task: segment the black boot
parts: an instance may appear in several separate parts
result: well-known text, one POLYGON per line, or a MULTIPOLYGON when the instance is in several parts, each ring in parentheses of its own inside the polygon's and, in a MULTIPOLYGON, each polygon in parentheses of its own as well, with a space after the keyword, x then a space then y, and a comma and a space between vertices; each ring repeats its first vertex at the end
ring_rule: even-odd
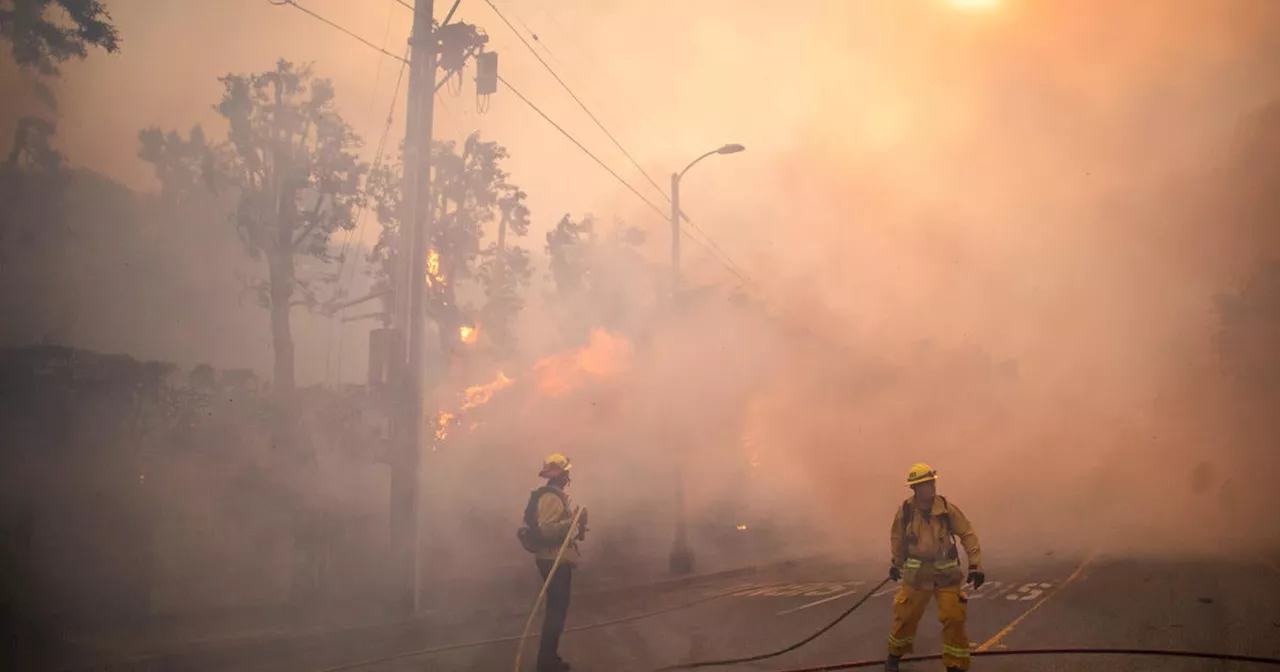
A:
POLYGON ((887 657, 885 665, 885 672, 899 672, 899 667, 901 656, 891 654, 887 657))

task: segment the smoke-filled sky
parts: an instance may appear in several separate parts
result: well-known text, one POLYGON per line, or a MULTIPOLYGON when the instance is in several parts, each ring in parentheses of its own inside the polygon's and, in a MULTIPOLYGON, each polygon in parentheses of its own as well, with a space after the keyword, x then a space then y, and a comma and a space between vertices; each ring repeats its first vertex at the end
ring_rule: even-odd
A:
MULTIPOLYGON (((1187 248, 1144 253, 1150 233, 1114 220, 1108 211, 1222 157, 1238 118, 1276 94, 1266 66, 1280 48, 1280 8, 1264 0, 1130 2, 1007 0, 992 11, 961 11, 941 0, 779 3, 757 2, 561 2, 502 0, 498 5, 518 28, 533 30, 546 58, 665 190, 669 173, 703 151, 728 141, 743 143, 749 152, 710 160, 691 173, 683 189, 685 208, 731 256, 757 273, 806 284, 861 330, 986 341, 1019 357, 1030 356, 1040 335, 1116 324, 1138 304, 1172 294, 1211 292, 1180 265, 1187 248)), ((248 0, 221 2, 115 0, 108 5, 125 39, 119 56, 98 55, 64 69, 61 144, 74 161, 142 188, 150 186, 149 167, 135 158, 137 129, 153 124, 184 129, 197 122, 214 127, 219 74, 268 69, 276 57, 315 62, 316 71, 335 80, 341 109, 373 150, 388 108, 399 64, 293 8, 248 0)), ((469 81, 457 98, 441 92, 437 137, 458 138, 475 129, 510 147, 513 179, 529 192, 536 225, 548 226, 566 212, 622 216, 665 237, 662 221, 515 97, 501 90, 480 116, 469 81)), ((482 0, 465 0, 457 16, 486 28, 507 78, 660 206, 663 202, 482 0)), ((395 53, 402 51, 412 13, 394 0, 355 3, 313 0, 302 4, 395 53)), ((1152 311, 1193 309, 1185 304, 1149 306, 1152 311)), ((686 246, 694 258, 711 264, 696 246, 686 246)), ((402 132, 398 107, 392 141, 402 132)))
MULTIPOLYGON (((971 344, 1018 364, 1026 389, 1019 426, 995 443, 1037 440, 1062 429, 1085 441, 1100 437, 1069 423, 1063 405, 1084 398, 1118 415, 1151 401, 1168 382, 1209 360, 1212 295, 1230 289, 1260 251, 1187 208, 1183 186, 1215 174, 1229 154, 1239 119, 1280 96, 1273 65, 1280 56, 1280 3, 1262 0, 1004 0, 986 11, 964 11, 943 0, 815 0, 792 4, 757 0, 494 0, 519 30, 537 33, 537 49, 665 190, 671 171, 723 143, 742 143, 748 151, 702 163, 683 182, 684 210, 791 315, 826 335, 897 359, 925 338, 952 347, 971 344)), ((221 136, 211 105, 220 97, 219 75, 269 69, 277 58, 308 62, 336 84, 339 108, 373 149, 380 134, 400 64, 298 11, 259 0, 108 0, 123 41, 120 55, 97 54, 63 69, 59 145, 73 161, 141 189, 153 188, 148 166, 135 158, 137 130, 150 124, 185 130, 197 122, 221 136)), ((535 223, 529 246, 540 251, 541 233, 567 212, 624 218, 666 241, 665 223, 501 85, 481 116, 468 77, 458 97, 443 90, 437 105, 437 138, 459 139, 475 129, 509 148, 512 180, 528 192, 535 223)), ((665 203, 482 0, 463 0, 457 17, 487 29, 502 75, 660 207, 665 203)), ((302 4, 395 53, 403 49, 412 13, 394 0, 298 0, 302 4)), ((722 280, 727 274, 696 246, 686 246, 691 277, 722 280)), ((892 441, 910 412, 884 408, 878 440, 892 441)), ((1144 434, 1140 419, 1123 418, 1123 428, 1098 429, 1110 451, 1126 433, 1144 434)), ((898 474, 913 460, 893 455, 883 473, 898 474)), ((959 438, 948 425, 933 444, 939 451, 959 438)), ((396 102, 392 139, 402 136, 403 111, 396 102)), ((704 332, 694 338, 727 339, 733 334, 704 332)), ((451 3, 436 0, 438 17, 451 3)))

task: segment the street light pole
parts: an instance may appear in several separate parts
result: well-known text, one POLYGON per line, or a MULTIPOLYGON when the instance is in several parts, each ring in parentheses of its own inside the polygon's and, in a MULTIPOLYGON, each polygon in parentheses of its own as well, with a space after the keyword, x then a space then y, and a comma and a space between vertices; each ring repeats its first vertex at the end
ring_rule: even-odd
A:
MULTIPOLYGON (((707 152, 691 161, 682 171, 672 174, 671 183, 671 209, 670 218, 672 238, 672 272, 671 305, 673 310, 679 306, 679 297, 681 280, 680 263, 680 223, 682 215, 679 204, 681 179, 692 167, 704 159, 715 154, 731 154, 744 151, 745 147, 739 144, 727 144, 719 148, 707 152)), ((677 469, 675 477, 675 499, 677 519, 675 537, 669 559, 669 569, 674 574, 687 574, 693 570, 694 562, 694 555, 688 543, 683 470, 677 469)))
POLYGON ((680 212, 679 201, 681 173, 673 173, 671 177, 671 204, 670 221, 671 225, 672 275, 671 295, 674 303, 679 290, 680 280, 680 212))

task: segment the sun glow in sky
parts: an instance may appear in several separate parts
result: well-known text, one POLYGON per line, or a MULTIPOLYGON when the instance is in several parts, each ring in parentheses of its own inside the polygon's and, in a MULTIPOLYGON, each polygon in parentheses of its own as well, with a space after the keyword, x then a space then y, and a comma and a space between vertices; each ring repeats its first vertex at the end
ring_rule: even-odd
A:
POLYGON ((966 10, 992 9, 1000 4, 1000 0, 948 0, 949 4, 956 8, 966 10))

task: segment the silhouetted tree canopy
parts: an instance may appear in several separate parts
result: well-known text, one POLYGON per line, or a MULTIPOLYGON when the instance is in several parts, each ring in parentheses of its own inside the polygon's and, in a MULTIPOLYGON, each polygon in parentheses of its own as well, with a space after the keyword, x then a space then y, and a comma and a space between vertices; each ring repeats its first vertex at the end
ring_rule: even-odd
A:
MULTIPOLYGON (((460 327, 481 319, 481 333, 502 350, 514 347, 514 321, 525 304, 518 291, 530 280, 528 251, 507 242, 508 236, 524 237, 528 233, 529 211, 524 202, 526 194, 509 180, 501 165, 509 154, 499 143, 481 141, 478 133, 470 135, 460 146, 452 141, 433 142, 433 189, 435 225, 430 246, 434 253, 427 272, 431 276, 427 304, 428 315, 438 325, 442 349, 447 351, 457 345, 460 327), (459 298, 459 288, 475 281, 483 290, 487 301, 478 310, 459 298), (493 242, 481 246, 487 236, 493 242)), ((369 259, 380 289, 389 289, 400 268, 396 249, 401 231, 403 162, 396 162, 371 171, 368 189, 383 229, 369 259)))
POLYGON ((59 74, 59 65, 67 60, 85 58, 89 47, 98 47, 110 52, 118 51, 119 36, 104 5, 96 0, 10 0, 0 7, 0 36, 11 43, 11 54, 18 65, 33 69, 42 75, 55 76, 59 74))
POLYGON ((591 215, 587 215, 575 223, 567 213, 546 236, 546 252, 549 258, 550 273, 558 292, 564 296, 582 291, 586 286, 590 269, 589 258, 594 236, 595 220, 591 215))
POLYGON ((152 128, 141 131, 139 156, 153 165, 161 182, 173 198, 184 198, 200 186, 214 193, 233 193, 237 201, 233 221, 246 251, 252 259, 265 259, 268 277, 245 279, 246 288, 271 315, 276 391, 287 396, 294 389, 294 348, 289 316, 292 307, 317 308, 324 301, 335 299, 338 273, 330 264, 340 260, 331 247, 333 233, 354 228, 354 212, 365 201, 360 182, 368 169, 355 152, 361 142, 335 108, 333 87, 328 80, 314 77, 311 68, 280 60, 274 70, 248 75, 229 75, 220 79, 225 89, 217 110, 229 125, 227 139, 212 144, 198 126, 184 139, 179 134, 152 128))
POLYGON ((577 222, 566 214, 546 236, 546 246, 550 275, 556 287, 556 296, 567 311, 561 325, 571 340, 581 340, 594 326, 620 330, 639 317, 641 302, 653 296, 648 265, 639 249, 645 240, 644 231, 617 221, 613 228, 602 236, 598 230, 598 222, 592 215, 585 215, 577 222))

